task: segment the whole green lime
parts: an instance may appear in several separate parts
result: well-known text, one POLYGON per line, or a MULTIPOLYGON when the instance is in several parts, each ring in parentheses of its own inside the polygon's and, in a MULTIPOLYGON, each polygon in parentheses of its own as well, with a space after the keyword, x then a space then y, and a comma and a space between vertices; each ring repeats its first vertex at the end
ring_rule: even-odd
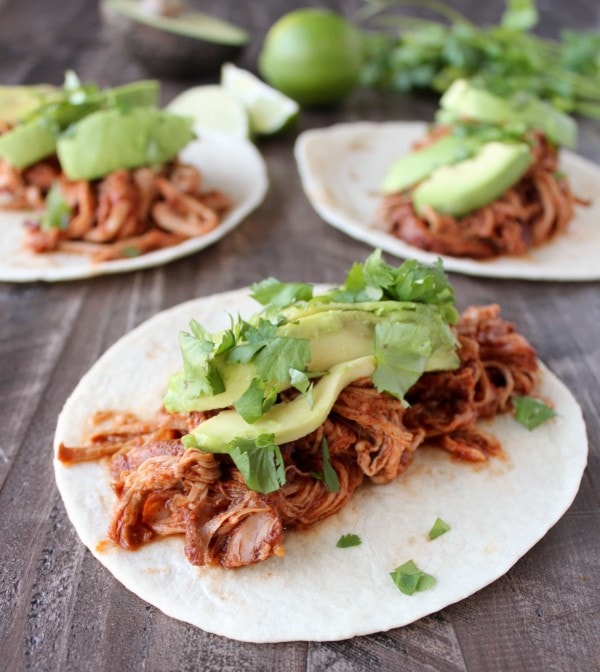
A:
POLYGON ((290 12, 279 19, 268 32, 259 59, 260 72, 267 82, 301 104, 309 106, 330 105, 340 101, 357 83, 362 63, 362 44, 359 32, 351 23, 341 16, 328 10, 305 8, 290 12))

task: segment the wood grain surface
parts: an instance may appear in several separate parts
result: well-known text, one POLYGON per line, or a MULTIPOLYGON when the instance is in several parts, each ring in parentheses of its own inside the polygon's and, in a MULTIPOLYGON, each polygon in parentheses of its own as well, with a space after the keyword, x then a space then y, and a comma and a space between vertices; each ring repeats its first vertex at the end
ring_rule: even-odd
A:
MULTIPOLYGON (((600 669, 600 393, 600 286, 596 283, 535 283, 451 275, 460 306, 495 301, 535 345, 541 359, 570 387, 583 408, 590 441, 589 463, 577 499, 561 521, 505 576, 468 599, 404 628, 341 642, 258 645, 230 641, 169 618, 129 593, 83 547, 69 522, 53 480, 51 446, 57 415, 78 380, 108 347, 135 326, 161 310, 188 299, 246 285, 267 276, 318 282, 339 282, 346 267, 369 254, 368 246, 350 239, 321 221, 304 197, 291 151, 298 132, 342 121, 433 119, 435 98, 358 90, 335 110, 304 111, 296 128, 283 136, 259 141, 269 171, 270 189, 263 206, 232 233, 207 250, 165 266, 135 273, 57 284, 0 285, 0 669, 48 671, 101 670, 200 670, 371 671, 587 671, 600 669)), ((97 3, 90 0, 0 0, 0 83, 61 83, 65 69, 74 68, 82 78, 113 86, 146 76, 141 68, 111 46, 99 18, 97 3)), ((238 63, 253 70, 266 28, 297 3, 278 0, 216 1, 200 3, 207 10, 234 20, 250 29, 253 40, 238 63)), ((541 32, 554 37, 561 28, 600 28, 600 8, 596 0, 540 1, 541 32)), ((492 0, 451 2, 479 23, 498 19, 502 3, 492 0)), ((579 153, 600 163, 599 125, 582 121, 579 153)), ((163 102, 167 102, 190 82, 163 81, 163 102)), ((321 2, 350 15, 360 1, 321 2)))

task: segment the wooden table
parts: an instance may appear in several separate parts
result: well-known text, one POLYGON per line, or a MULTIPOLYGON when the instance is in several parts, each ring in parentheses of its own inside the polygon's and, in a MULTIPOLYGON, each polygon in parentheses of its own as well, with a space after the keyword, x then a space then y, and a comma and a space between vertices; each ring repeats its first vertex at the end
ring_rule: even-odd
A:
MULTIPOLYGON (((462 602, 404 628, 342 642, 256 645, 230 641, 171 619, 126 591, 83 547, 68 520, 52 476, 51 442, 58 412, 81 376, 113 342, 145 319, 184 300, 242 286, 272 274, 284 280, 337 282, 351 262, 366 258, 369 247, 344 236, 320 220, 304 196, 291 152, 297 132, 347 120, 432 119, 436 100, 359 90, 335 110, 304 112, 295 131, 260 142, 272 185, 263 206, 221 242, 195 255, 160 268, 128 274, 55 284, 0 285, 1 341, 0 397, 0 573, 0 668, 8 670, 382 670, 600 670, 600 421, 598 386, 600 375, 600 291, 597 283, 535 283, 451 275, 461 306, 495 300, 535 345, 540 356, 573 391, 584 410, 590 442, 589 464, 578 496, 567 514, 506 576, 462 602)), ((145 76, 137 65, 109 47, 93 0, 0 0, 0 83, 61 82, 64 70, 73 68, 85 79, 112 86, 145 76)), ((203 3, 251 28, 254 40, 239 63, 253 70, 266 28, 294 2, 203 3)), ((580 29, 600 26, 596 0, 573 0, 569 3, 539 2, 542 12, 541 32, 554 36, 562 26, 580 29)), ((478 22, 497 20, 499 3, 490 0, 453 2, 478 22)), ((599 125, 581 123, 580 153, 600 162, 599 125)), ((182 81, 164 81, 164 103, 187 85, 182 81)), ((348 13, 360 2, 325 2, 348 13)))

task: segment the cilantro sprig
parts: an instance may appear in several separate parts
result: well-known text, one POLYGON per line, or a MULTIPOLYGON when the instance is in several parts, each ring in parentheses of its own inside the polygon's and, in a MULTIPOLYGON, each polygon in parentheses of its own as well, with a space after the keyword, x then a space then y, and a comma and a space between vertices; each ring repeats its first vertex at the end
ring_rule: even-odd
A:
POLYGON ((328 296, 331 301, 351 303, 383 300, 402 301, 437 305, 446 321, 453 323, 457 322, 458 316, 455 306, 455 294, 444 271, 441 259, 431 266, 421 264, 415 260, 407 260, 400 266, 395 268, 387 264, 381 257, 381 250, 377 248, 364 263, 355 263, 350 270, 342 287, 329 293, 328 296))
POLYGON ((273 435, 262 434, 253 439, 236 438, 227 444, 226 451, 230 456, 244 478, 248 488, 263 494, 274 492, 286 483, 285 467, 279 446, 275 444, 273 435))

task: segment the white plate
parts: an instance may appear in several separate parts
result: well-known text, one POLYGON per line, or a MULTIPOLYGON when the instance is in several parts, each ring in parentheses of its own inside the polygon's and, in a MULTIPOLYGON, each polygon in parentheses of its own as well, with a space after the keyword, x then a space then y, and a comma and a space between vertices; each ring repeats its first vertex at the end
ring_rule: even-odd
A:
POLYGON ((295 148, 295 154, 304 189, 313 207, 323 219, 350 236, 402 258, 414 258, 430 264, 441 256, 446 269, 471 275, 534 280, 553 280, 580 281, 600 279, 600 167, 570 151, 561 150, 561 168, 569 177, 573 191, 577 196, 594 201, 589 207, 576 207, 576 214, 567 231, 543 246, 531 250, 522 257, 507 256, 485 261, 459 258, 427 252, 408 244, 387 232, 375 228, 375 217, 380 197, 379 190, 384 177, 394 160, 411 149, 414 142, 426 135, 427 125, 423 122, 396 122, 380 123, 360 122, 307 131, 299 136, 295 148))
POLYGON ((268 189, 268 179, 264 161, 255 146, 246 140, 231 137, 224 134, 205 132, 200 139, 189 144, 180 154, 181 160, 196 166, 200 169, 203 179, 203 189, 219 189, 232 200, 233 206, 217 227, 205 235, 186 240, 177 245, 150 252, 139 257, 94 263, 85 255, 60 253, 34 254, 23 248, 24 233, 23 220, 33 214, 20 212, 12 213, 0 212, 0 280, 13 282, 56 281, 85 278, 104 274, 126 272, 161 265, 178 258, 192 254, 214 243, 231 231, 251 212, 261 203, 268 189))
MULTIPOLYGON (((56 481, 71 520, 85 546, 131 591, 171 616, 217 634, 244 641, 267 642, 302 640, 337 640, 403 626, 469 596, 507 572, 562 516, 577 493, 587 457, 587 437, 581 411, 570 391, 551 373, 542 367, 540 392, 555 404, 558 416, 531 432, 506 415, 485 424, 484 429, 500 438, 506 455, 477 466, 458 462, 440 450, 420 448, 414 462, 403 476, 385 486, 362 485, 339 513, 306 531, 286 533, 284 558, 274 557, 258 565, 231 570, 214 567, 194 567, 185 560, 183 538, 170 537, 147 545, 133 553, 106 542, 114 497, 105 463, 95 462, 66 466, 55 460, 56 481), (438 580, 433 589, 409 597, 398 592, 388 573, 409 559, 438 580), (426 535, 438 515, 451 525, 451 531, 433 542, 426 535), (336 549, 339 537, 354 532, 363 539, 360 547, 336 549)), ((194 317, 212 332, 229 326, 229 314, 247 316, 258 309, 244 289, 188 302, 158 314, 113 345, 83 378, 66 403, 58 421, 54 444, 81 445, 87 418, 96 410, 121 408, 150 419, 160 407, 169 376, 182 366, 176 334, 194 317)))

